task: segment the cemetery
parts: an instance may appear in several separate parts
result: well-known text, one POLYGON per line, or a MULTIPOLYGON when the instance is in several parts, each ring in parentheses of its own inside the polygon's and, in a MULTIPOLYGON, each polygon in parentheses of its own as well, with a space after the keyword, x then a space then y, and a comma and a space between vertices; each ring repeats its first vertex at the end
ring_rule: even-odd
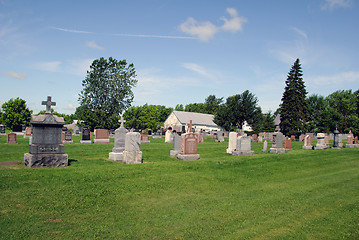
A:
MULTIPOLYGON (((141 144, 141 133, 129 132, 123 126, 116 130, 114 138, 110 138, 108 144, 93 144, 96 135, 89 133, 91 144, 81 144, 83 136, 72 135, 73 144, 66 144, 63 154, 69 155, 67 167, 34 168, 30 169, 24 164, 24 154, 29 153, 29 138, 17 137, 16 144, 7 144, 7 135, 0 135, 1 219, 1 235, 16 239, 26 238, 87 239, 97 238, 120 239, 147 239, 158 238, 163 239, 222 238, 235 239, 239 236, 246 238, 275 238, 279 233, 287 238, 335 239, 346 236, 350 239, 357 236, 358 197, 359 148, 345 147, 347 139, 342 140, 344 147, 333 149, 334 140, 330 140, 325 150, 317 151, 303 148, 304 144, 320 147, 325 145, 324 138, 302 141, 295 140, 291 142, 291 151, 284 151, 284 137, 273 135, 276 140, 274 147, 268 133, 263 142, 255 141, 248 136, 242 136, 238 133, 230 133, 220 142, 208 135, 201 143, 193 145, 198 133, 173 134, 171 143, 166 143, 164 138, 149 137, 150 143, 141 144), (185 161, 186 152, 199 155, 195 160, 185 161), (266 143, 275 150, 276 155, 262 149, 266 143), (190 141, 188 148, 181 146, 181 138, 190 141)), ((42 138, 36 137, 37 130, 36 121, 33 127, 32 145, 41 144, 42 138)), ((61 150, 61 143, 56 142, 57 146, 61 150)))

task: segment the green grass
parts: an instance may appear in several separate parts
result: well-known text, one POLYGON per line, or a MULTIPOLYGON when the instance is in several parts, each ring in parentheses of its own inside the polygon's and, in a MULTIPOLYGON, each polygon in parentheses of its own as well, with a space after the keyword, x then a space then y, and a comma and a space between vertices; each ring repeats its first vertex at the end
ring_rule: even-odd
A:
MULTIPOLYGON (((252 156, 232 156, 225 153, 229 142, 217 143, 208 138, 198 148, 202 159, 195 161, 182 161, 168 157, 173 144, 165 144, 163 139, 151 139, 151 144, 141 144, 144 164, 128 165, 107 160, 113 146, 113 138, 111 144, 79 144, 79 137, 75 136, 73 145, 64 145, 71 165, 64 168, 46 168, 30 169, 21 164, 9 166, 0 166, 0 239, 359 239, 359 149, 331 149, 323 151, 301 150, 302 142, 292 142, 293 150, 281 155, 261 153, 262 143, 252 143, 252 148, 256 153, 252 156)), ((18 136, 18 145, 7 145, 5 136, 0 136, 0 162, 11 161, 22 161, 24 152, 28 152, 28 140, 18 136)))

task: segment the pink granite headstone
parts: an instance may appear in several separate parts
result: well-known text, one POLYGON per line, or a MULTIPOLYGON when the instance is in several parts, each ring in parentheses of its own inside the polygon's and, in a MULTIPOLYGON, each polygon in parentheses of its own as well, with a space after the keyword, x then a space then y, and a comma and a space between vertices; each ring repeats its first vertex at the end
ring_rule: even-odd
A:
POLYGON ((109 143, 109 131, 106 129, 95 129, 94 134, 95 136, 94 143, 109 143))
POLYGON ((17 144, 17 137, 16 133, 8 133, 7 136, 7 144, 17 144))
POLYGON ((284 142, 285 150, 291 150, 292 148, 292 138, 288 138, 286 139, 285 140, 285 144, 284 142))

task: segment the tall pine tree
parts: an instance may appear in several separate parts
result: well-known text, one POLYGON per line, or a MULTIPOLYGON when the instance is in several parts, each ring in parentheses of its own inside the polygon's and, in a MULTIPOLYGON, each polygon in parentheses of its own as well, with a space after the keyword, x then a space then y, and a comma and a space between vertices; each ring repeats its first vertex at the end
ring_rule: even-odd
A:
POLYGON ((285 89, 281 100, 282 102, 280 108, 280 129, 283 134, 287 136, 294 135, 297 137, 302 133, 305 133, 306 129, 306 124, 308 112, 307 102, 305 100, 307 92, 306 93, 305 87, 302 76, 303 76, 299 59, 297 59, 293 65, 287 77, 285 89))

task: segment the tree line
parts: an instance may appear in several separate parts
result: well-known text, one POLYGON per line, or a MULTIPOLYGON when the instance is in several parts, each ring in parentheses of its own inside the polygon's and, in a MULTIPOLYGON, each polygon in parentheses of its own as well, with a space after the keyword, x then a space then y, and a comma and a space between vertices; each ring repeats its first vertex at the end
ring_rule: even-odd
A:
MULTIPOLYGON (((101 58, 93 61, 85 78, 82 82, 83 89, 79 95, 79 105, 74 114, 69 115, 58 113, 52 109, 53 114, 63 117, 66 123, 71 123, 74 119, 82 120, 77 124, 89 126, 93 129, 98 128, 115 129, 120 126, 119 119, 124 110, 125 127, 140 129, 159 129, 173 110, 212 114, 214 115, 214 122, 226 130, 231 131, 242 128, 245 121, 252 127, 255 133, 266 131, 271 132, 275 130, 274 121, 276 115, 280 114, 280 129, 286 136, 297 135, 308 132, 332 132, 337 128, 342 134, 351 131, 355 134, 359 134, 359 91, 345 90, 339 90, 325 97, 315 94, 308 96, 303 79, 303 75, 299 58, 295 61, 288 74, 285 87, 279 108, 274 112, 263 113, 258 103, 258 99, 254 94, 247 90, 227 98, 218 98, 214 95, 209 95, 203 103, 177 104, 175 108, 158 105, 131 106, 134 96, 132 89, 137 83, 136 72, 133 64, 127 64, 126 60, 117 60, 111 57, 107 59, 101 58)), ((32 111, 27 108, 25 100, 17 98, 4 103, 0 112, 0 122, 10 130, 13 125, 22 124, 29 125, 32 111)), ((45 113, 42 111, 37 114, 45 113)))

